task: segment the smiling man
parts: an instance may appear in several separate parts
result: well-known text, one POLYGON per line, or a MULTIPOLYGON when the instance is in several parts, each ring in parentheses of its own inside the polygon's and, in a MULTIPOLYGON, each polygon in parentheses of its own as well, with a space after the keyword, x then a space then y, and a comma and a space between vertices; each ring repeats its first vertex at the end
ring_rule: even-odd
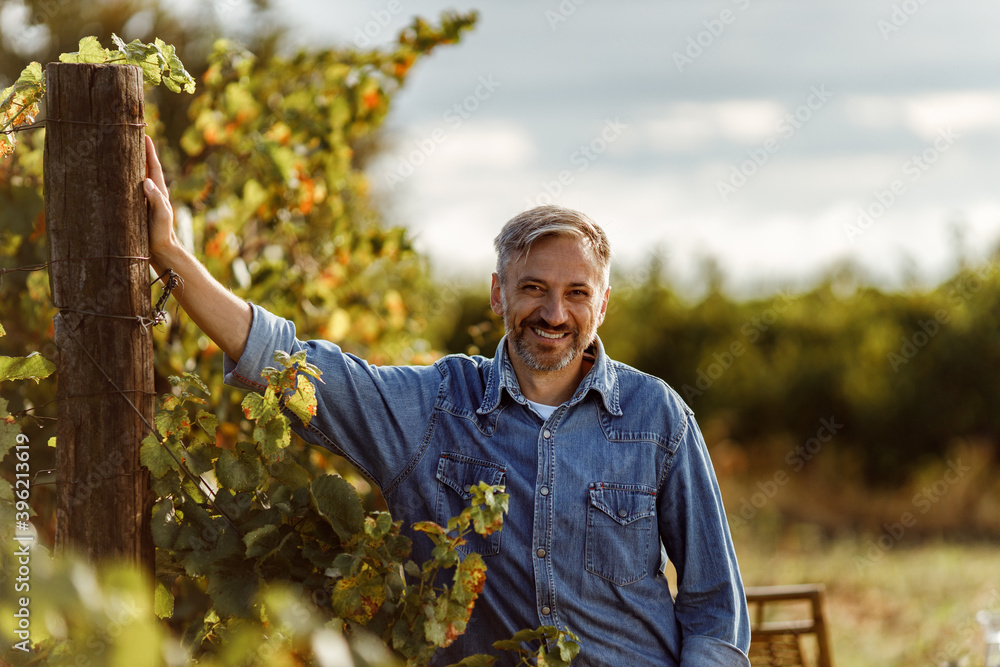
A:
POLYGON ((303 439, 346 456, 381 488, 388 506, 413 539, 413 559, 420 563, 430 557, 431 541, 408 528, 418 520, 445 522, 469 504, 471 485, 483 481, 504 486, 511 499, 503 530, 487 537, 473 535, 461 549, 482 554, 488 567, 487 580, 465 633, 431 662, 444 666, 472 653, 492 652, 492 643, 522 629, 551 624, 575 632, 582 647, 574 666, 748 666, 749 625, 743 589, 719 491, 704 442, 691 411, 665 382, 609 359, 597 334, 608 304, 610 249, 603 231, 583 214, 555 206, 534 208, 507 222, 496 241, 498 261, 491 288, 491 306, 504 320, 507 332, 493 357, 449 355, 431 366, 373 366, 343 351, 332 341, 299 341, 293 324, 232 296, 176 239, 162 171, 149 141, 146 192, 152 207, 150 238, 151 264, 159 273, 169 265, 185 280, 179 303, 225 353, 226 382, 254 391, 264 391, 261 369, 272 364, 275 350, 307 351, 308 360, 323 371, 323 383, 317 386, 318 412, 307 427, 292 419, 303 439), (672 596, 663 569, 669 557, 678 573, 678 591, 672 596))

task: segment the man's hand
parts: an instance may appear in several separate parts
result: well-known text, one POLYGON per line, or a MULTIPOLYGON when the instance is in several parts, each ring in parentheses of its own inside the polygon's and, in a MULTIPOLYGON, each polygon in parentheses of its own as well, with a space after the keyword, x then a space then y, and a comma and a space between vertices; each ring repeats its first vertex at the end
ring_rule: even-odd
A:
POLYGON ((172 250, 180 248, 180 244, 175 234, 173 226, 173 214, 162 169, 152 140, 147 134, 146 139, 146 178, 143 185, 144 193, 150 205, 149 228, 149 248, 151 265, 159 276, 167 267, 165 256, 169 256, 172 250))
POLYGON ((253 319, 251 306, 233 294, 212 277, 204 266, 180 244, 173 227, 173 215, 161 166, 151 139, 146 136, 147 176, 142 187, 150 205, 149 226, 149 241, 150 263, 158 275, 171 267, 181 278, 180 288, 172 293, 193 321, 231 358, 238 361, 245 347, 253 319))

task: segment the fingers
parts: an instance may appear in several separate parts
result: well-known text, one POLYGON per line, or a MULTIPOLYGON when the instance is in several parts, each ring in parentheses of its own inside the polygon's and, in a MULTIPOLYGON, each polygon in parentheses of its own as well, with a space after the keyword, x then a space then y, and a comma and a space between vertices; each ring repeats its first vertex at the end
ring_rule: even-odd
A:
POLYGON ((151 204, 153 217, 155 222, 162 222, 168 225, 172 224, 172 212, 170 206, 169 200, 164 191, 160 189, 157 185, 151 178, 146 178, 143 184, 143 190, 147 200, 151 204))
POLYGON ((152 179, 157 188, 164 194, 167 190, 161 164, 156 153, 152 139, 147 134, 145 138, 146 146, 146 174, 148 178, 152 179))
POLYGON ((147 176, 143 185, 144 194, 152 207, 154 217, 162 220, 166 220, 169 225, 171 214, 170 205, 161 164, 158 159, 152 139, 147 134, 145 138, 146 146, 146 170, 147 176))

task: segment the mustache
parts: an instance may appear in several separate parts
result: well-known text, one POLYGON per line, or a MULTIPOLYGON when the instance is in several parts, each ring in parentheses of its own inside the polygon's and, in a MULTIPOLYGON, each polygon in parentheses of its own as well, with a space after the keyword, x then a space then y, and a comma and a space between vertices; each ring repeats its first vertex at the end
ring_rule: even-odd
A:
POLYGON ((566 324, 555 326, 551 325, 543 319, 539 318, 535 318, 522 321, 521 326, 523 328, 528 328, 533 327, 548 330, 557 333, 568 333, 577 334, 578 330, 566 324))

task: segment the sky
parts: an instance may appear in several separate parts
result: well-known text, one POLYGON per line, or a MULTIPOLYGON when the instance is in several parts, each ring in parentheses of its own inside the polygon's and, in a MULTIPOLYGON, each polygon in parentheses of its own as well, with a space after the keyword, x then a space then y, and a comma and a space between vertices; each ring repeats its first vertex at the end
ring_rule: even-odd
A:
POLYGON ((440 276, 488 276, 494 262, 492 239, 506 220, 532 205, 553 202, 586 212, 608 231, 618 268, 627 272, 657 253, 675 282, 697 292, 709 257, 722 269, 727 291, 745 295, 813 284, 839 265, 852 264, 870 282, 892 288, 907 284, 931 285, 953 273, 961 256, 975 262, 989 256, 1000 240, 1000 40, 996 40, 1000 3, 971 0, 842 0, 833 3, 792 0, 569 0, 481 2, 422 0, 342 1, 278 0, 275 15, 293 29, 296 43, 375 45, 387 43, 417 14, 432 19, 445 9, 479 10, 481 19, 460 45, 441 48, 420 64, 394 102, 387 125, 388 151, 368 170, 374 189, 388 200, 387 221, 408 226, 440 276))

